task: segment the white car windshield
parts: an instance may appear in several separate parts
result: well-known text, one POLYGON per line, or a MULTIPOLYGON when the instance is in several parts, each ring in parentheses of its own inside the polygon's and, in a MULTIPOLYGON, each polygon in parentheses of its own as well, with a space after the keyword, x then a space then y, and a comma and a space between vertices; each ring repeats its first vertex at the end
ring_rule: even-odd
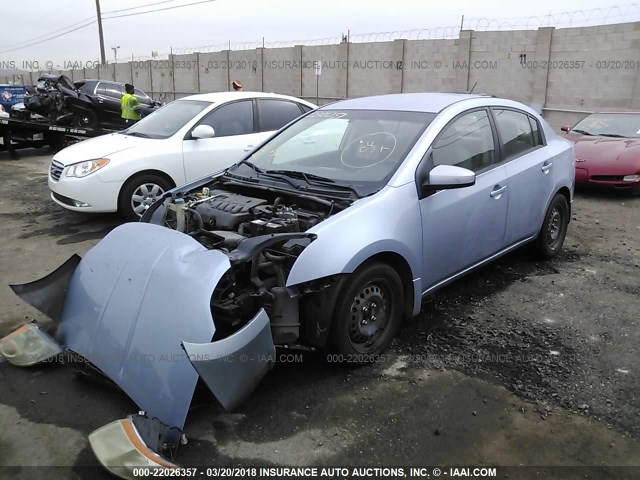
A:
POLYGON ((296 176, 306 179, 321 177, 336 183, 342 183, 370 191, 377 191, 391 176, 402 162, 415 143, 436 115, 435 113, 361 110, 318 110, 304 117, 279 134, 246 159, 264 173, 276 172, 281 175, 296 176))
POLYGON ((191 100, 177 100, 159 109, 155 112, 148 116, 143 118, 131 127, 121 133, 128 135, 158 139, 167 138, 173 135, 188 122, 212 104, 210 102, 191 100))

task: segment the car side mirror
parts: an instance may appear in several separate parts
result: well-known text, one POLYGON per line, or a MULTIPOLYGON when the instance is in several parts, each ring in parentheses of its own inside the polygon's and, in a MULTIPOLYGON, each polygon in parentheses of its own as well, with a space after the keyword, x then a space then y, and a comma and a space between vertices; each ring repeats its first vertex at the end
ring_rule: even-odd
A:
POLYGON ((570 132, 571 128, 571 126, 565 125, 560 127, 561 131, 568 133, 570 132))
POLYGON ((434 191, 439 190, 461 188, 471 186, 475 184, 476 176, 474 172, 470 170, 461 167, 449 165, 437 165, 429 173, 425 182, 422 183, 423 190, 430 190, 434 191))
POLYGON ((211 138, 215 136, 215 131, 211 126, 207 125, 199 125, 195 127, 191 133, 191 137, 194 139, 206 139, 211 138))

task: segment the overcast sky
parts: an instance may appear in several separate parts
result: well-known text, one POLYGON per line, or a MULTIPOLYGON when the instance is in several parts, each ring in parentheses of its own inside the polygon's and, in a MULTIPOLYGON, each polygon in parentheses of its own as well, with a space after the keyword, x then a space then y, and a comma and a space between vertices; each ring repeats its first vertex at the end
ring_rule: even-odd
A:
MULTIPOLYGON (((590 10, 600 8, 602 12, 592 12, 590 24, 640 20, 639 6, 630 7, 628 1, 613 2, 590 0, 538 0, 534 2, 494 0, 475 1, 455 0, 436 2, 421 0, 363 1, 333 0, 221 0, 142 15, 106 19, 115 16, 195 2, 199 0, 101 0, 107 60, 114 60, 112 47, 119 46, 118 59, 150 55, 153 50, 164 53, 174 49, 231 43, 265 41, 268 46, 274 42, 337 37, 350 30, 352 36, 372 32, 402 31, 459 25, 462 14, 467 19, 483 17, 515 24, 517 18, 526 21, 526 17, 554 14, 557 20, 561 12, 583 10, 587 16, 590 10), (622 4, 623 17, 609 7, 622 4), (131 8, 156 2, 160 4, 135 10, 131 8), (609 13, 609 20, 605 22, 596 20, 609 13), (123 8, 127 11, 109 13, 123 8)), ((52 61, 59 64, 65 61, 82 62, 99 59, 98 31, 95 24, 33 46, 7 51, 25 44, 36 42, 64 31, 70 25, 80 26, 95 19, 95 0, 31 0, 26 3, 15 0, 4 0, 2 4, 2 26, 0 30, 0 69, 10 61, 20 65, 24 60, 52 61)), ((574 15, 574 24, 585 25, 581 15, 574 15)), ((563 16, 561 22, 567 25, 569 17, 563 16)))

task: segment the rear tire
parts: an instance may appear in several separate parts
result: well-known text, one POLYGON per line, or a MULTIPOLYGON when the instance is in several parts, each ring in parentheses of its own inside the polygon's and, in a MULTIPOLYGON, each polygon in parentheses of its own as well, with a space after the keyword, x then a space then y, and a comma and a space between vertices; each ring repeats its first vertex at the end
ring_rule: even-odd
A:
POLYGON ((136 176, 128 180, 123 186, 120 193, 118 204, 120 214, 128 221, 139 221, 146 210, 151 205, 168 190, 174 186, 167 179, 157 174, 149 173, 136 176))
POLYGON ((346 287, 337 297, 332 321, 331 342, 336 352, 344 363, 360 364, 372 361, 388 347, 400 327, 403 309, 403 289, 402 282, 397 272, 390 266, 384 263, 374 262, 365 265, 356 270, 346 282, 346 287))
POLYGON ((548 208, 544 220, 543 224, 537 238, 532 245, 533 251, 538 258, 548 259, 557 255, 563 244, 566 236, 569 219, 569 208, 566 198, 561 194, 556 194, 548 208))

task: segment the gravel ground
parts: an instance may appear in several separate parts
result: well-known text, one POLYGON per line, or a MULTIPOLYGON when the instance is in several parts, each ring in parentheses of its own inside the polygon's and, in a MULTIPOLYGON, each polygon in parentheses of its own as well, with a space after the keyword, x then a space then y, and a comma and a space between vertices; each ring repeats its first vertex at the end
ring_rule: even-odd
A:
MULTIPOLYGON (((183 465, 475 465, 512 466, 497 473, 510 478, 640 478, 640 373, 638 367, 640 295, 640 198, 579 191, 573 205, 574 211, 563 253, 551 262, 533 261, 524 250, 513 253, 439 291, 424 302, 422 315, 405 323, 384 362, 355 369, 327 362, 321 353, 305 353, 300 361, 279 364, 238 412, 226 413, 205 394, 196 398, 185 429, 190 444, 182 448, 177 459, 183 465)), ((92 430, 137 410, 122 392, 79 379, 70 370, 59 364, 20 370, 2 362, 0 372, 0 477, 7 471, 12 478, 111 478, 97 466, 85 436, 92 430)), ((0 152, 0 218, 3 222, 0 261, 3 283, 31 281, 52 270, 74 253, 83 254, 121 221, 116 215, 88 215, 63 211, 48 198, 46 172, 50 155, 45 151, 24 151, 18 160, 0 152)), ((0 336, 33 317, 46 325, 43 316, 23 303, 6 287, 0 287, 0 336)))

